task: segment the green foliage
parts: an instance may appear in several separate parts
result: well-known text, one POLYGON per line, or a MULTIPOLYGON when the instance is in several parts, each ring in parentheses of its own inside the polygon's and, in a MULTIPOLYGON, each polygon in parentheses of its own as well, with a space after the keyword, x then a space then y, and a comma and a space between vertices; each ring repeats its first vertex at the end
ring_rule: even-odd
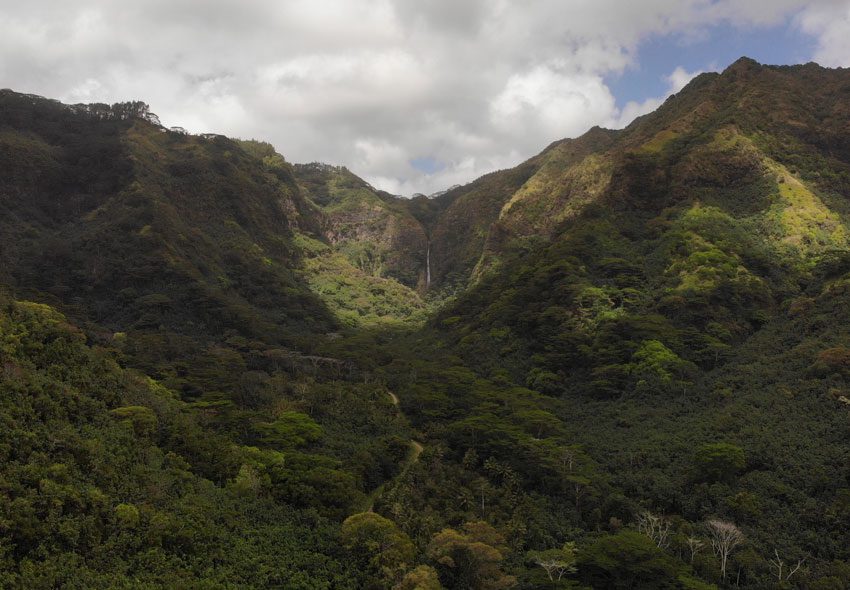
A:
POLYGON ((847 253, 850 175, 845 72, 826 72, 814 65, 768 69, 743 59, 722 75, 704 74, 657 111, 620 132, 595 129, 579 139, 561 141, 515 169, 497 172, 441 195, 404 200, 380 192, 342 167, 290 164, 268 144, 164 131, 143 104, 72 106, 0 91, 0 282, 30 304, 0 292, 0 587, 566 588, 579 586, 711 589, 711 582, 752 589, 776 585, 770 558, 807 559, 790 583, 809 588, 844 588, 850 561, 850 497, 845 466, 848 447, 850 258, 847 253), (720 517, 745 530, 747 542, 730 557, 728 581, 722 580, 702 522, 720 517), (627 528, 647 509, 658 515, 665 532, 640 526, 650 538, 627 528))
POLYGON ((579 575, 584 582, 594 587, 601 587, 615 589, 644 588, 671 589, 687 587, 679 581, 683 573, 681 565, 660 549, 646 536, 630 531, 625 531, 617 534, 603 536, 581 552, 579 562, 579 575))
MULTIPOLYGON (((107 351, 87 346, 81 332, 49 306, 10 301, 0 296, 0 419, 5 427, 0 430, 0 586, 14 588, 85 587, 177 587, 189 585, 260 587, 362 587, 337 550, 336 527, 311 511, 297 511, 256 492, 262 487, 259 467, 241 466, 232 486, 222 487, 198 474, 209 473, 224 481, 241 460, 229 440, 209 428, 167 389, 137 373, 120 368, 107 351)), ((278 464, 256 451, 254 464, 278 464)))
POLYGON ((395 590, 443 590, 443 586, 441 585, 436 571, 428 565, 420 565, 406 574, 400 583, 395 586, 395 590))
POLYGON ((306 267, 308 272, 307 281, 313 291, 328 305, 342 324, 351 327, 367 327, 375 325, 397 325, 421 323, 425 316, 426 305, 415 291, 393 280, 381 277, 379 273, 367 272, 351 263, 342 253, 328 253, 306 260, 306 267))
POLYGON ((842 346, 827 349, 819 352, 811 368, 816 375, 826 376, 833 374, 837 374, 843 377, 850 377, 850 349, 842 346))
POLYGON ((577 561, 576 548, 574 541, 565 544, 560 548, 556 548, 539 551, 532 551, 528 553, 526 557, 527 561, 539 567, 544 571, 549 582, 566 582, 568 579, 564 576, 569 576, 577 571, 575 565, 577 561))
MULTIPOLYGON (((472 285, 438 311, 424 332, 396 344, 386 373, 414 424, 441 445, 385 494, 386 504, 418 541, 429 528, 484 517, 509 533, 512 546, 539 551, 576 539, 581 553, 596 542, 591 531, 620 531, 646 505, 670 515, 678 539, 701 536, 698 521, 729 514, 746 530, 750 550, 739 554, 739 585, 758 589, 771 583, 768 559, 778 543, 800 553, 847 561, 844 532, 824 518, 800 519, 811 507, 833 505, 842 484, 830 475, 846 448, 846 406, 850 391, 843 355, 850 339, 842 309, 849 293, 843 241, 847 217, 846 195, 846 145, 825 158, 813 138, 781 122, 790 114, 829 134, 794 101, 809 94, 799 83, 800 70, 750 69, 746 61, 722 76, 708 76, 612 141, 627 155, 596 144, 598 161, 607 159, 606 188, 595 194, 580 182, 586 153, 559 143, 525 168, 536 176, 481 234, 488 240, 472 285), (557 191, 575 191, 567 217, 555 228, 533 220, 558 198, 557 191), (756 96, 781 106, 779 118, 735 102, 744 90, 739 75, 756 85, 756 96), (781 141, 768 138, 782 127, 782 138, 794 137, 791 157, 781 141), (808 176, 802 177, 784 163, 807 161, 808 176), (508 466, 511 476, 500 477, 485 464, 508 466), (523 384, 542 396, 522 394, 513 384, 523 384), (778 81, 794 89, 790 101, 778 81)), ((706 587, 698 577, 718 582, 712 557, 697 554, 694 573, 672 558, 667 587, 706 587)), ((478 225, 485 207, 513 199, 496 191, 464 201, 475 187, 461 189, 443 218, 447 224, 461 211, 478 225)), ((815 68, 804 75, 823 80, 840 96, 838 77, 815 68)), ((524 570, 517 580, 534 585, 532 574, 524 570)), ((451 250, 461 260, 466 256, 465 243, 451 250)), ((832 108, 832 97, 822 107, 844 121, 832 108)), ((801 580, 827 575, 799 573, 801 580)), ((672 549, 652 552, 671 558, 672 549)))
POLYGON ((649 340, 643 342, 632 357, 632 372, 636 379, 638 388, 652 388, 656 386, 668 387, 675 381, 680 383, 684 381, 685 376, 695 370, 695 365, 682 359, 663 344, 656 340, 649 340))
POLYGON ((410 210, 408 201, 378 191, 343 167, 314 163, 295 166, 293 170, 302 193, 316 209, 313 214, 321 219, 321 230, 332 251, 341 256, 331 261, 339 268, 343 260, 352 268, 346 270, 346 276, 361 274, 366 277, 390 279, 398 287, 413 289, 424 286, 428 241, 425 230, 410 210))
POLYGON ((705 479, 709 481, 728 481, 740 472, 746 465, 746 460, 744 450, 737 446, 727 443, 714 443, 702 445, 697 451, 694 459, 695 469, 698 478, 705 479))
POLYGON ((126 406, 111 410, 111 414, 131 426, 137 436, 150 436, 155 433, 158 423, 157 417, 152 409, 142 406, 126 406))
POLYGON ((513 587, 515 581, 512 577, 505 574, 500 567, 506 551, 504 540, 498 532, 485 522, 471 522, 464 525, 462 532, 451 529, 445 529, 434 536, 427 550, 429 558, 433 560, 440 574, 440 579, 444 586, 451 588, 468 588, 472 590, 494 590, 513 587))
MULTIPOLYGON (((364 569, 376 577, 377 581, 390 585, 401 580, 404 571, 412 565, 415 557, 415 548, 409 537, 390 520, 371 512, 351 515, 343 522, 340 535, 343 545, 364 565, 364 569)), ((423 578, 428 579, 427 573, 423 578)))
POLYGON ((140 524, 140 513, 136 506, 132 504, 126 504, 122 503, 115 507, 115 517, 120 528, 129 529, 134 529, 140 524))
POLYGON ((298 447, 317 440, 322 436, 322 429, 312 418, 300 412, 288 411, 281 414, 273 423, 258 423, 255 428, 261 435, 261 440, 266 444, 287 449, 298 447))

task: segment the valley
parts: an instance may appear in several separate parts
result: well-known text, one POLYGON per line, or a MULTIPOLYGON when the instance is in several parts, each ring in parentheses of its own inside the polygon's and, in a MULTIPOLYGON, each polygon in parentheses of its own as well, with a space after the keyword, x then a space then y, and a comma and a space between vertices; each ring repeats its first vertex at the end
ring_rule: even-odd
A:
POLYGON ((816 66, 767 66, 743 57, 721 73, 701 74, 654 111, 620 131, 593 128, 579 138, 556 141, 528 161, 432 196, 404 198, 377 189, 344 167, 319 163, 291 164, 268 143, 164 128, 143 103, 81 106, 0 90, 0 556, 0 588, 294 588, 312 589, 761 588, 850 589, 850 170, 850 70, 816 66), (716 547, 722 530, 740 535, 725 556, 716 547))

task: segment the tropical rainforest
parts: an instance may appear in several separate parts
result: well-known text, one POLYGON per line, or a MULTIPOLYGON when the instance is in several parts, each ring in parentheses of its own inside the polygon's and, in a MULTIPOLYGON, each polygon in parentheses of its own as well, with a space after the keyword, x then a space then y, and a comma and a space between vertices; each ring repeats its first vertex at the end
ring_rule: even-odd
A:
POLYGON ((744 57, 722 73, 702 74, 660 107, 619 132, 595 128, 580 138, 557 141, 528 161, 436 195, 401 198, 376 189, 345 168, 320 163, 291 164, 268 143, 164 128, 144 103, 73 105, 3 89, 0 97, 0 588, 232 588, 449 590, 546 589, 850 589, 850 70, 761 65, 744 57))

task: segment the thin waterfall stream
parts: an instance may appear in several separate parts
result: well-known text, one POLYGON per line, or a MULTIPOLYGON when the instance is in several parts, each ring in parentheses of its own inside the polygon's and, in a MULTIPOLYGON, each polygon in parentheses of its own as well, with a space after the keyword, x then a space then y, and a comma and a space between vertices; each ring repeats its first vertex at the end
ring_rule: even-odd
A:
POLYGON ((426 289, 430 284, 431 279, 430 262, 430 241, 428 239, 426 249, 426 289))

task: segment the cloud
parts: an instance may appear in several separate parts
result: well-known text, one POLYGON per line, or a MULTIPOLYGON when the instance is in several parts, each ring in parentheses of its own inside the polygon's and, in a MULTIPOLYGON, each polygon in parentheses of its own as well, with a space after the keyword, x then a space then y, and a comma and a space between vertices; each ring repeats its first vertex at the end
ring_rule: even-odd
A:
POLYGON ((611 118, 607 121, 606 126, 615 129, 624 128, 636 118, 649 113, 659 108, 668 97, 681 91, 689 82, 704 71, 689 72, 679 65, 673 72, 663 77, 668 86, 666 93, 662 96, 649 98, 641 102, 630 101, 611 118))
POLYGON ((680 91, 695 77, 705 72, 701 70, 693 72, 690 72, 679 66, 665 78, 670 86, 670 94, 678 93, 680 91))
POLYGON ((817 38, 817 49, 813 59, 824 66, 837 67, 850 67, 850 4, 842 1, 823 5, 812 6, 802 12, 797 19, 801 29, 817 38))
POLYGON ((605 80, 637 65, 640 43, 656 35, 697 36, 714 24, 747 27, 774 25, 797 11, 799 27, 818 38, 818 57, 828 64, 847 63, 850 18, 846 2, 827 0, 527 0, 139 0, 129 3, 106 0, 79 0, 75 2, 0 0, 0 85, 74 102, 144 99, 166 124, 271 141, 290 161, 323 161, 345 165, 377 186, 396 193, 431 192, 516 163, 536 153, 553 140, 580 134, 594 124, 621 126, 660 104, 669 93, 676 92, 694 74, 680 68, 669 74, 666 94, 619 107, 605 80))
POLYGON ((508 78, 503 89, 490 103, 490 118, 492 126, 509 137, 520 138, 524 135, 532 138, 576 135, 586 130, 588 120, 601 120, 615 108, 615 99, 599 75, 588 74, 561 69, 551 65, 539 65, 527 72, 517 73, 508 78))

